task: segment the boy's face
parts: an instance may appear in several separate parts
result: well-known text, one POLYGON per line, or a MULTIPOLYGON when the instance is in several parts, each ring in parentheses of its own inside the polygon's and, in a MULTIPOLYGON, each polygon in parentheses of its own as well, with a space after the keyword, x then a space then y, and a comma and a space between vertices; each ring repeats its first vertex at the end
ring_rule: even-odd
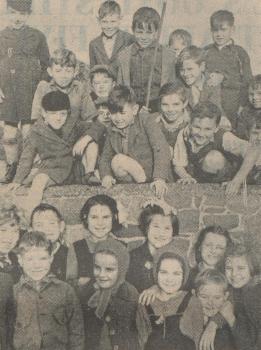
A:
POLYGON ((181 67, 180 69, 180 73, 181 77, 188 86, 191 86, 200 81, 205 70, 205 63, 203 62, 200 64, 196 63, 193 59, 188 59, 183 62, 181 67))
POLYGON ((95 73, 92 82, 92 86, 94 91, 97 96, 103 98, 107 98, 115 84, 115 83, 112 78, 110 78, 107 74, 101 73, 95 73))
POLYGON ((225 262, 225 274, 227 278, 228 281, 233 288, 240 288, 244 286, 249 282, 251 278, 251 274, 248 262, 245 256, 231 256, 233 257, 228 257, 225 262))
POLYGON ((212 27, 212 37, 214 42, 217 46, 221 47, 227 44, 231 40, 234 29, 233 25, 232 27, 228 22, 224 22, 220 23, 217 23, 213 29, 212 27))
POLYGON ((121 17, 119 14, 113 13, 115 14, 109 14, 104 17, 105 18, 99 19, 99 22, 103 33, 108 37, 112 37, 113 35, 117 33, 118 30, 120 25, 121 17))
POLYGON ((136 40, 140 46, 142 48, 146 48, 152 44, 156 39, 157 35, 157 33, 156 29, 151 26, 151 28, 148 28, 148 26, 144 24, 143 28, 136 26, 134 30, 134 33, 136 40))
POLYGON ((63 110, 59 111, 44 111, 43 113, 43 117, 46 123, 54 129, 57 130, 61 129, 66 122, 68 115, 68 111, 66 110, 63 110))
POLYGON ((64 222, 59 220, 55 212, 54 212, 50 210, 44 210, 46 211, 41 211, 37 212, 33 215, 32 222, 32 227, 34 231, 38 231, 43 233, 46 235, 47 239, 51 241, 52 242, 57 242, 64 230, 64 222))
POLYGON ((26 275, 30 278, 35 281, 39 281, 45 277, 49 272, 53 258, 52 257, 46 249, 42 247, 32 247, 32 248, 22 254, 18 257, 19 263, 23 270, 26 275))
POLYGON ((70 86, 70 85, 75 77, 76 73, 76 71, 75 67, 72 67, 62 66, 58 64, 54 64, 53 62, 52 66, 47 68, 48 73, 53 79, 56 84, 61 88, 64 89, 70 86))
POLYGON ((183 280, 183 271, 180 262, 174 259, 165 259, 161 261, 160 266, 158 273, 158 284, 161 290, 167 294, 172 294, 180 290, 183 280))
POLYGON ((174 37, 172 40, 172 42, 170 46, 170 47, 175 53, 176 57, 178 57, 178 56, 183 49, 187 47, 187 46, 182 38, 178 37, 174 37))
POLYGON ((89 212, 87 220, 88 228, 90 232, 95 238, 99 240, 106 239, 109 233, 111 232, 112 228, 112 214, 110 209, 108 206, 104 205, 97 204, 97 205, 92 206, 89 212))
POLYGON ((183 114, 187 104, 187 101, 183 101, 179 95, 174 93, 173 94, 165 96, 162 97, 161 102, 161 110, 168 122, 173 122, 177 119, 183 114))
POLYGON ((110 113, 107 107, 103 106, 102 106, 98 108, 98 121, 106 126, 108 126, 109 125, 111 121, 110 117, 110 113))
POLYGON ((103 289, 111 288, 112 287, 116 284, 118 277, 119 271, 118 262, 115 256, 111 255, 112 254, 101 253, 97 253, 96 255, 95 253, 94 266, 94 276, 99 287, 103 289))
POLYGON ((259 89, 253 89, 251 86, 249 89, 249 100, 251 104, 252 104, 255 109, 260 109, 261 107, 261 85, 259 89))
POLYGON ((10 221, 3 224, 0 224, 0 253, 4 254, 5 255, 9 253, 16 245, 17 242, 19 238, 19 228, 16 222, 14 221, 10 221))
POLYGON ((211 282, 204 284, 199 289, 197 293, 197 296, 201 303, 203 310, 204 315, 208 317, 212 317, 216 315, 220 310, 226 301, 228 296, 228 292, 224 291, 224 285, 211 282))
POLYGON ((138 106, 133 104, 125 103, 123 110, 116 113, 111 114, 111 120, 114 125, 119 129, 124 129, 133 123, 135 117, 138 111, 138 106))
POLYGON ((7 12, 8 14, 10 27, 17 30, 21 29, 26 23, 28 19, 29 15, 29 13, 27 12, 21 12, 14 9, 10 7, 7 7, 7 12))
POLYGON ((217 234, 209 232, 205 237, 201 245, 200 250, 202 261, 209 267, 215 267, 221 260, 224 256, 227 244, 226 238, 224 236, 217 234))
POLYGON ((149 225, 148 234, 147 232, 148 240, 149 244, 153 247, 157 249, 162 247, 170 243, 173 237, 173 229, 170 216, 165 216, 157 214, 155 216, 154 214, 149 225))
POLYGON ((191 121, 190 128, 190 137, 196 145, 201 147, 204 146, 209 143, 213 139, 214 135, 217 130, 217 126, 216 121, 215 119, 206 118, 201 119, 199 118, 195 118, 191 121))

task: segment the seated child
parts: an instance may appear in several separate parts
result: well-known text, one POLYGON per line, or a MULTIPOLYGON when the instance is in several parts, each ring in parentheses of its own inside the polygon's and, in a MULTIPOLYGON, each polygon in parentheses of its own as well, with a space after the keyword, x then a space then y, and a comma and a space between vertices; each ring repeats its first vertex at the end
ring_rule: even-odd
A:
POLYGON ((119 29, 120 23, 122 18, 120 5, 115 1, 111 0, 107 0, 102 3, 98 11, 98 19, 102 32, 101 34, 90 42, 89 47, 90 64, 91 68, 96 65, 113 65, 120 51, 134 42, 134 37, 127 32, 119 29))
POLYGON ((64 241, 63 236, 65 229, 65 224, 60 212, 59 212, 57 208, 49 204, 42 203, 36 207, 35 207, 31 215, 31 226, 34 232, 35 231, 41 232, 45 234, 46 238, 52 242, 52 251, 53 259, 50 271, 55 274, 57 278, 64 281, 66 280, 68 248, 64 241))
POLYGON ((130 252, 130 265, 127 276, 127 280, 136 287, 136 289, 140 292, 152 286, 154 281, 153 274, 153 257, 161 247, 168 246, 171 242, 176 249, 176 251, 180 254, 186 255, 186 245, 184 241, 178 237, 179 231, 179 221, 174 209, 165 204, 157 203, 148 204, 142 211, 139 218, 139 225, 146 239, 144 243, 139 247, 130 252))
POLYGON ((237 125, 235 133, 239 137, 246 140, 250 140, 250 131, 255 123, 257 119, 261 119, 261 74, 254 76, 249 84, 248 95, 248 105, 241 111, 237 120, 237 125))
POLYGON ((132 285, 125 281, 125 277, 129 264, 129 256, 126 248, 121 242, 108 238, 110 239, 98 243, 95 249, 94 258, 94 267, 93 272, 95 280, 91 285, 87 285, 81 298, 84 317, 86 338, 86 350, 107 349, 130 350, 142 350, 146 339, 148 323, 144 308, 138 302, 138 292, 132 285))
POLYGON ((187 31, 183 29, 177 29, 170 33, 169 40, 169 48, 173 50, 176 56, 177 57, 178 57, 182 50, 192 45, 192 38, 191 34, 187 31))
POLYGON ((219 127, 221 116, 221 111, 216 105, 210 102, 204 102, 198 104, 191 113, 191 120, 190 124, 179 132, 174 150, 173 164, 175 171, 183 183, 208 182, 215 182, 219 183, 230 180, 241 170, 240 165, 246 154, 248 146, 247 142, 235 136, 232 132, 224 130, 219 127))
POLYGON ((96 113, 96 108, 90 96, 90 90, 84 82, 75 79, 78 73, 77 60, 75 54, 71 51, 67 49, 58 49, 53 52, 49 62, 48 73, 52 79, 48 82, 43 80, 39 83, 35 93, 33 101, 31 118, 33 122, 43 116, 42 105, 42 99, 47 93, 58 90, 68 94, 70 100, 71 112, 71 117, 77 121, 78 119, 85 120, 91 119, 96 113))
MULTIPOLYGON (((132 26, 136 42, 121 51, 118 57, 118 83, 124 85, 131 87, 134 91, 137 98, 137 103, 141 106, 145 106, 147 97, 149 77, 150 76, 155 48, 157 44, 156 40, 160 22, 160 17, 158 13, 155 9, 148 7, 140 7, 135 13, 133 17, 132 26)), ((153 71, 150 98, 150 106, 151 112, 156 112, 158 107, 157 98, 158 100, 159 91, 161 86, 168 82, 173 82, 176 77, 176 73, 175 64, 176 62, 174 53, 169 48, 159 45, 156 57, 156 63, 153 71)))
MULTIPOLYGON (((191 294, 183 290, 188 274, 188 267, 185 260, 180 256, 170 250, 166 249, 155 257, 153 272, 154 272, 154 280, 158 287, 158 292, 154 300, 146 307, 148 316, 151 324, 151 330, 147 342, 145 346, 145 350, 159 350, 157 349, 168 350, 172 349, 179 350, 196 350, 194 339, 190 339, 184 331, 184 318, 189 308, 191 308, 191 294)), ((196 320, 198 319, 197 311, 195 308, 194 322, 195 320, 194 328, 197 328, 196 320)))
POLYGON ((109 188, 116 183, 116 178, 120 182, 134 182, 139 183, 152 182, 151 187, 154 188, 157 196, 163 196, 167 189, 166 181, 168 180, 170 172, 170 154, 169 147, 163 135, 155 122, 151 119, 149 115, 138 113, 139 108, 136 102, 134 94, 128 87, 122 86, 117 86, 112 91, 109 97, 108 106, 111 115, 112 127, 108 129, 104 147, 101 157, 99 167, 103 187, 109 188))
POLYGON ((230 121, 234 130, 236 123, 237 113, 240 106, 246 105, 247 101, 247 92, 248 84, 252 77, 252 75, 249 56, 246 51, 241 47, 235 44, 232 38, 234 31, 234 15, 230 11, 224 10, 219 10, 212 14, 210 18, 210 23, 212 35, 214 43, 205 48, 206 52, 206 69, 211 76, 214 86, 217 82, 221 84, 221 95, 222 107, 226 115, 230 121))
POLYGON ((88 182, 89 176, 87 152, 91 152, 91 147, 86 148, 92 137, 88 135, 90 132, 88 124, 84 121, 80 122, 71 117, 70 112, 70 103, 68 95, 60 91, 52 91, 44 96, 42 100, 42 105, 43 115, 32 128, 23 151, 16 176, 13 183, 10 188, 15 189, 21 185, 30 172, 36 154, 39 155, 41 162, 38 173, 34 177, 28 198, 29 211, 41 202, 45 188, 51 185, 57 185, 79 183, 83 184, 88 182), (73 154, 79 156, 74 158, 73 154))
POLYGON ((16 317, 14 335, 14 348, 18 350, 38 349, 42 348, 47 349, 58 349, 65 350, 69 348, 73 350, 82 350, 84 347, 84 332, 82 314, 79 302, 72 287, 60 280, 50 273, 50 269, 52 261, 52 243, 45 238, 44 235, 38 232, 29 232, 24 234, 18 245, 17 252, 19 263, 23 271, 23 275, 20 280, 14 287, 14 295, 16 307, 16 317))

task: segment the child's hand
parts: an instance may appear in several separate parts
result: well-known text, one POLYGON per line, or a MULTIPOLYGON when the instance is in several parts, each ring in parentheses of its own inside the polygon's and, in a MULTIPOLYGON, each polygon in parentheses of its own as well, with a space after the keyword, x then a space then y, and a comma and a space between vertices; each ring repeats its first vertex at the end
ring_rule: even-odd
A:
POLYGON ((199 350, 215 350, 214 347, 215 336, 216 336, 217 325, 214 321, 210 321, 207 325, 201 337, 199 345, 199 350))
POLYGON ((148 289, 145 290, 140 294, 139 299, 139 303, 143 305, 150 305, 155 299, 159 291, 159 289, 157 285, 154 285, 148 289))
POLYGON ((142 106, 141 110, 140 108, 140 113, 150 113, 151 112, 149 108, 145 106, 142 106))
POLYGON ((0 103, 4 103, 3 102, 5 98, 5 96, 1 88, 0 90, 0 103))
POLYGON ((164 211, 165 215, 170 215, 172 212, 175 215, 177 215, 177 212, 175 208, 169 205, 166 201, 162 199, 157 199, 153 198, 149 200, 147 200, 144 204, 143 202, 142 208, 146 208, 148 206, 152 206, 157 205, 161 207, 164 211))
POLYGON ((183 185, 187 185, 196 184, 197 182, 197 180, 190 176, 188 176, 183 178, 182 178, 177 181, 177 183, 179 183, 183 185))
POLYGON ((239 191, 242 184, 242 180, 236 177, 234 179, 228 182, 223 183, 222 185, 226 187, 225 193, 228 198, 233 198, 239 191))
POLYGON ((88 144, 92 139, 90 136, 86 135, 76 142, 73 148, 73 156, 78 156, 76 155, 82 156, 88 144))
POLYGON ((226 301, 221 310, 220 311, 220 312, 225 319, 229 325, 230 327, 234 327, 233 326, 235 322, 234 308, 233 304, 229 301, 226 301))
POLYGON ((156 179, 150 184, 150 188, 154 191, 157 198, 163 198, 164 196, 167 192, 168 191, 168 187, 165 181, 166 180, 160 179, 156 179))
POLYGON ((220 73, 216 72, 212 72, 209 76, 209 78, 207 82, 209 87, 214 86, 216 86, 222 83, 223 79, 224 79, 224 75, 220 73))
POLYGON ((106 189, 110 189, 115 183, 116 185, 116 179, 115 179, 111 176, 110 175, 106 175, 102 180, 102 186, 106 188, 106 189))
POLYGON ((86 285, 91 279, 92 278, 86 277, 80 277, 78 281, 78 285, 81 286, 86 285))

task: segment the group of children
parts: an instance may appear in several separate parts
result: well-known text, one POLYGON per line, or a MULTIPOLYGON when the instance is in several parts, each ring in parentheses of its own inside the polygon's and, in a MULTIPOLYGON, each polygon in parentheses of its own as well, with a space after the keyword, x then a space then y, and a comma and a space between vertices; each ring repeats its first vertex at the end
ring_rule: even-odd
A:
POLYGON ((121 10, 117 2, 108 0, 101 4, 98 15, 102 34, 90 42, 90 70, 88 79, 79 79, 79 64, 74 53, 67 49, 56 49, 50 57, 44 34, 26 25, 31 9, 31 0, 7 0, 7 12, 10 18, 9 26, 0 33, 0 74, 1 78, 0 95, 0 118, 4 123, 3 143, 7 164, 6 173, 0 182, 9 184, 8 189, 15 189, 22 185, 32 184, 28 202, 33 203, 32 207, 40 203, 45 188, 52 185, 80 184, 99 185, 109 188, 116 183, 150 183, 158 197, 164 196, 169 182, 178 181, 182 183, 211 182, 228 182, 227 194, 235 194, 246 179, 250 183, 260 184, 259 133, 261 80, 259 75, 252 77, 250 60, 246 51, 233 42, 234 15, 226 10, 217 11, 209 18, 214 43, 202 49, 192 45, 192 37, 185 29, 177 29, 171 33, 168 48, 157 41, 161 23, 160 17, 155 9, 148 7, 139 8, 133 16, 132 27, 133 35, 120 30, 121 10), (17 134, 18 128, 22 130, 24 142, 19 144, 17 134))
POLYGON ((164 349, 187 350, 258 350, 261 344, 260 319, 261 300, 260 295, 260 264, 247 244, 232 238, 230 234, 219 226, 206 226, 194 237, 191 244, 179 235, 179 221, 176 211, 163 201, 145 202, 140 213, 138 226, 125 227, 120 222, 117 202, 111 197, 101 194, 89 198, 81 209, 80 217, 84 230, 83 238, 70 244, 66 243, 66 227, 60 212, 53 205, 42 203, 33 209, 29 225, 23 225, 22 214, 8 198, 0 198, 0 295, 1 349, 62 349, 93 350, 97 349, 142 350, 164 349), (134 249, 128 242, 128 236, 134 237, 142 232, 144 240, 137 243, 134 249))

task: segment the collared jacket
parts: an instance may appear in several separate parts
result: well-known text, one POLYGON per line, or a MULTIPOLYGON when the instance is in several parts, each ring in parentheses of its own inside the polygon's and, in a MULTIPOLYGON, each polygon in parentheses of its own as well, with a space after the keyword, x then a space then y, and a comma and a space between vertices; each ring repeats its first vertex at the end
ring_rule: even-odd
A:
MULTIPOLYGON (((134 118, 134 123, 129 126, 127 151, 126 155, 137 161, 141 165, 145 172, 147 180, 147 182, 157 178, 168 180, 170 176, 170 152, 169 147, 161 131, 153 119, 147 114, 139 114, 134 118)), ((111 162, 113 158, 116 154, 123 153, 122 138, 124 138, 120 130, 113 127, 107 129, 108 130, 99 166, 101 178, 107 175, 112 175, 111 162)))
POLYGON ((17 350, 36 350, 40 349, 51 350, 84 350, 84 335, 83 320, 82 313, 79 302, 72 287, 66 283, 55 278, 54 275, 48 275, 41 282, 40 291, 35 288, 33 281, 28 278, 23 276, 19 282, 14 287, 14 294, 16 310, 16 317, 14 335, 14 348, 17 350))
POLYGON ((12 122, 18 122, 22 120, 29 122, 31 117, 31 110, 34 93, 38 84, 42 77, 46 75, 46 70, 49 60, 49 52, 46 39, 43 33, 38 30, 25 25, 22 29, 18 30, 12 29, 8 27, 0 32, 0 87, 3 91, 5 98, 3 102, 0 106, 0 120, 12 122))
POLYGON ((119 30, 116 35, 115 41, 111 58, 108 57, 104 47, 103 40, 103 34, 100 35, 91 41, 89 45, 90 66, 92 67, 96 65, 110 65, 114 64, 114 63, 117 58, 120 51, 134 42, 134 36, 125 31, 119 30))

